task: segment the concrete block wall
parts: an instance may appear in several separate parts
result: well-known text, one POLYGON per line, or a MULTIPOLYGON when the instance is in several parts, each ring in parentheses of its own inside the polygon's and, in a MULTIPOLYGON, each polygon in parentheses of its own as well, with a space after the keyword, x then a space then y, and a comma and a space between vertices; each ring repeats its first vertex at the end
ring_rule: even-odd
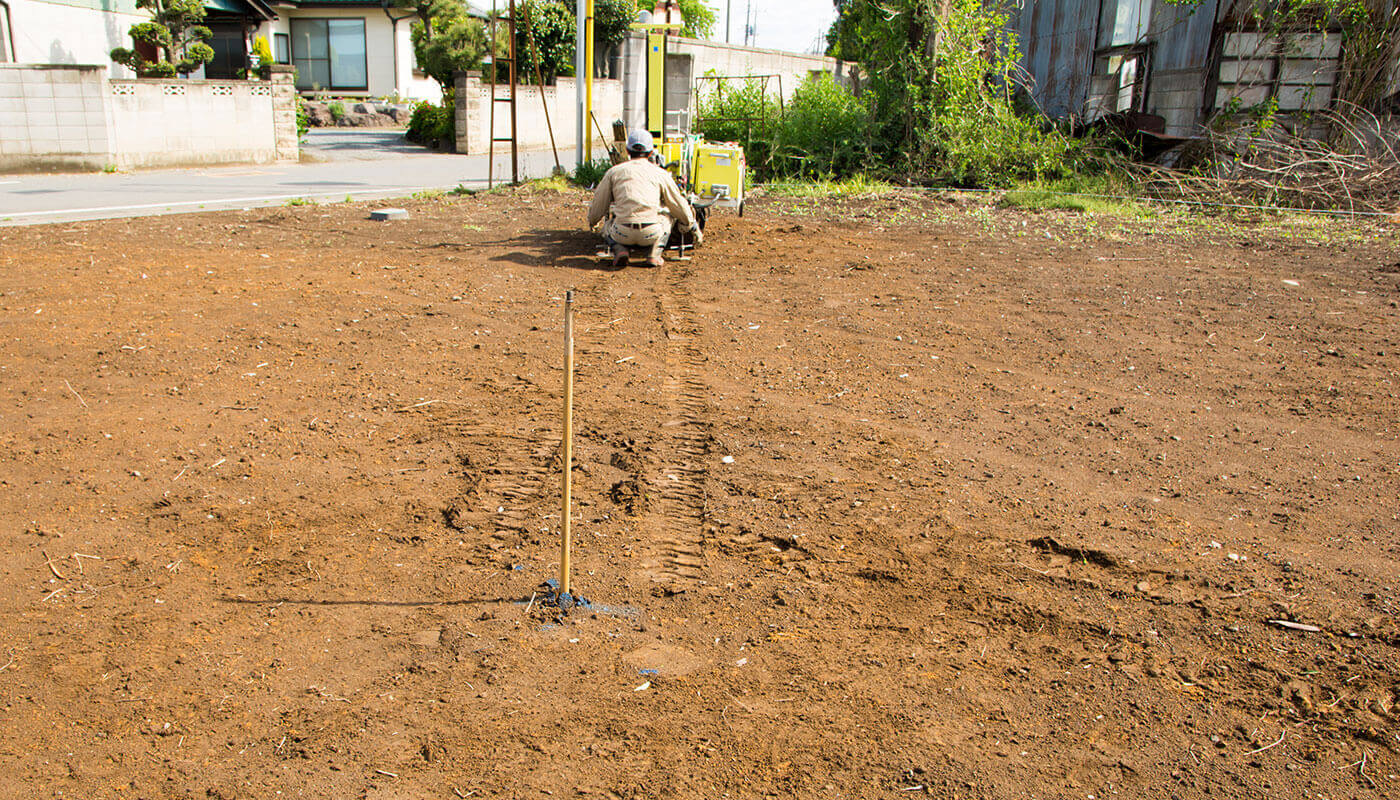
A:
POLYGON ((692 76, 697 82, 709 72, 722 76, 777 75, 782 80, 770 79, 770 91, 776 93, 780 83, 784 101, 790 99, 800 84, 815 72, 828 72, 839 80, 844 80, 849 76, 848 65, 830 57, 739 46, 720 42, 680 38, 668 39, 668 53, 692 56, 692 76))
MULTIPOLYGON (((667 39, 667 53, 691 58, 692 90, 711 91, 716 83, 702 79, 709 73, 720 76, 743 76, 772 75, 781 76, 781 80, 770 78, 766 86, 771 94, 781 93, 784 101, 789 100, 802 82, 816 72, 830 73, 841 84, 852 87, 856 79, 854 64, 828 57, 749 47, 712 41, 672 37, 667 39)), ((633 33, 623 44, 624 117, 630 128, 644 126, 646 121, 646 44, 644 35, 633 33)), ((693 112, 696 98, 692 97, 690 104, 693 112)), ((668 100, 668 109, 674 103, 668 100)))
POLYGON ((113 167, 122 169, 231 163, 263 163, 298 158, 295 127, 296 98, 289 70, 273 72, 271 81, 107 80, 105 66, 0 64, 0 172, 93 170, 113 167))
POLYGON ((106 111, 106 68, 101 66, 77 66, 0 64, 0 171, 12 172, 39 169, 95 170, 110 163, 110 141, 106 111))
POLYGON ((277 153, 273 121, 272 87, 268 83, 241 81, 144 80, 112 80, 110 112, 114 162, 121 169, 246 162, 259 163, 276 161, 277 153))
MULTIPOLYGON (((516 86, 516 135, 519 149, 545 149, 551 145, 545 118, 546 104, 555 142, 562 154, 575 146, 578 114, 575 79, 559 77, 555 86, 545 86, 542 100, 538 86, 516 86)), ((459 153, 478 154, 488 152, 491 114, 490 84, 473 75, 459 73, 456 80, 456 148, 459 153)), ((623 103, 622 81, 595 79, 593 86, 593 112, 607 135, 611 136, 610 123, 622 115, 623 103)), ((511 134, 508 104, 500 103, 496 109, 496 137, 507 137, 511 134)), ((591 137, 595 143, 595 157, 605 157, 603 141, 595 129, 591 129, 591 137)), ((498 96, 505 97, 509 89, 506 85, 497 85, 498 96)), ((509 143, 497 142, 497 151, 509 152, 509 143)))

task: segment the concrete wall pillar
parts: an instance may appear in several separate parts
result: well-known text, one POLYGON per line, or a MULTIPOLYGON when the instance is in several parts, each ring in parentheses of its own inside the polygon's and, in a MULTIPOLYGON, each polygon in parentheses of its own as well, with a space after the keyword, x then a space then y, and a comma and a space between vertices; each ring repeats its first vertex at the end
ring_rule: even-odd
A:
POLYGON ((281 64, 262 65, 260 72, 262 79, 271 82, 274 134, 277 161, 299 161, 299 138, 297 128, 297 107, 300 101, 294 85, 294 66, 281 64))
POLYGON ((470 148, 470 128, 471 118, 470 109, 476 94, 475 89, 479 88, 480 80, 477 74, 459 70, 454 73, 454 113, 455 151, 460 154, 467 154, 474 151, 470 148), (475 85, 469 87, 469 80, 475 85))

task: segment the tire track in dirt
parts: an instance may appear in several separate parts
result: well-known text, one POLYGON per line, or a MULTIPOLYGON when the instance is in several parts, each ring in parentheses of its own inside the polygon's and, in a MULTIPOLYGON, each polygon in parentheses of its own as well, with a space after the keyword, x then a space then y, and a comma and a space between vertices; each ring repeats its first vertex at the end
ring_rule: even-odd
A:
POLYGON ((665 339, 666 378, 663 382, 665 413, 659 447, 660 463, 651 480, 651 494, 658 499, 645 520, 644 529, 651 532, 652 541, 648 542, 641 568, 652 582, 673 586, 705 579, 704 537, 708 526, 703 481, 706 468, 704 462, 712 441, 708 386, 702 377, 706 356, 697 341, 700 329, 688 284, 692 272, 686 262, 672 262, 657 272, 655 287, 658 315, 665 339))
MULTIPOLYGON (((526 535, 543 515, 538 506, 552 496, 558 498, 554 491, 562 470, 561 431, 557 421, 533 426, 526 431, 502 431, 493 422, 445 423, 442 427, 451 427, 451 434, 481 443, 489 442, 494 459, 488 467, 477 469, 466 463, 468 495, 477 495, 476 507, 485 508, 490 515, 492 532, 498 539, 513 534, 526 535)), ((459 498, 444 509, 448 524, 456 526, 453 515, 464 515, 473 503, 459 498)), ((598 296, 604 283, 603 277, 595 277, 581 291, 582 296, 598 296)), ((575 349, 586 351, 593 342, 588 335, 592 330, 586 325, 582 327, 583 337, 576 336, 575 349)), ((562 386, 548 392, 552 400, 562 397, 562 386)))

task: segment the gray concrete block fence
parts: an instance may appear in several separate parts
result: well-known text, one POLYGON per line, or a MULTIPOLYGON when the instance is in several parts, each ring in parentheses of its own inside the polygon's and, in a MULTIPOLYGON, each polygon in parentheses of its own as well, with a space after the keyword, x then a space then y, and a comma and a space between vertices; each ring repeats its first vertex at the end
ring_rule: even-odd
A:
POLYGON ((260 81, 166 80, 108 80, 105 65, 37 65, 0 63, 0 172, 81 171, 284 161, 297 160, 296 99, 290 67, 272 67, 260 81))

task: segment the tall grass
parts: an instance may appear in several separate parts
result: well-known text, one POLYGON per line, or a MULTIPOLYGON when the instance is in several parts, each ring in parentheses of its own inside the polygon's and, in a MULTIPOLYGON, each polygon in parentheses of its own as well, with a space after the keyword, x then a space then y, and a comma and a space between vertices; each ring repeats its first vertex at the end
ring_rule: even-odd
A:
POLYGON ((570 181, 579 186, 590 189, 597 186, 611 165, 610 161, 606 159, 594 159, 594 160, 578 164, 570 175, 570 181))

